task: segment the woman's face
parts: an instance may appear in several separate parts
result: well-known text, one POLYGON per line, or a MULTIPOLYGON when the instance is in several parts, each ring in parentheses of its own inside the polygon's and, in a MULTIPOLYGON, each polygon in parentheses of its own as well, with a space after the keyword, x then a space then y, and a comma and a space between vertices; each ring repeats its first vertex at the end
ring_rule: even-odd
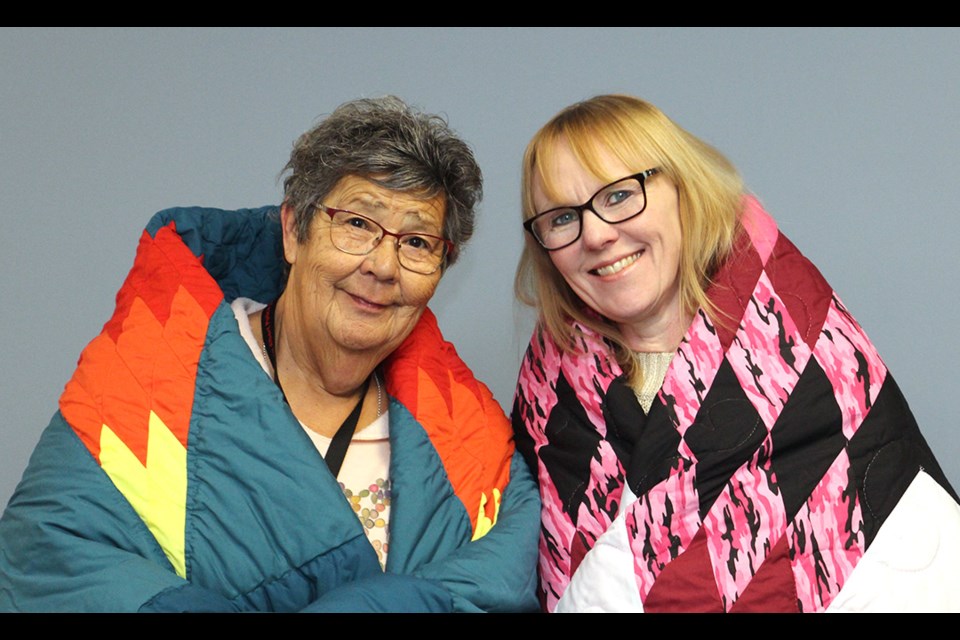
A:
MULTIPOLYGON (((679 301, 679 269, 681 250, 681 229, 677 188, 664 174, 656 174, 646 180, 647 204, 641 215, 615 225, 604 222, 591 211, 584 211, 581 237, 572 245, 549 253, 552 262, 576 294, 594 310, 618 325, 631 348, 638 351, 667 351, 675 349, 684 329, 679 301)), ((601 167, 611 179, 600 179, 582 166, 565 143, 560 143, 550 160, 551 172, 549 179, 559 190, 553 197, 547 196, 539 179, 535 178, 531 188, 537 213, 557 207, 583 204, 608 183, 653 167, 649 166, 626 166, 611 153, 603 153, 599 158, 601 167)))
MULTIPOLYGON (((386 235, 371 253, 359 256, 347 254, 334 247, 330 239, 330 217, 320 210, 312 220, 309 238, 301 244, 297 240, 292 210, 285 206, 282 212, 285 257, 291 266, 285 293, 284 323, 295 322, 314 354, 336 349, 356 354, 364 353, 375 356, 378 361, 390 354, 411 332, 433 294, 441 276, 440 270, 430 275, 415 274, 399 265, 395 240, 386 235)), ((324 200, 322 205, 353 211, 373 219, 392 233, 418 232, 442 236, 445 208, 442 196, 424 201, 406 193, 392 191, 360 177, 348 176, 341 179, 324 200)))

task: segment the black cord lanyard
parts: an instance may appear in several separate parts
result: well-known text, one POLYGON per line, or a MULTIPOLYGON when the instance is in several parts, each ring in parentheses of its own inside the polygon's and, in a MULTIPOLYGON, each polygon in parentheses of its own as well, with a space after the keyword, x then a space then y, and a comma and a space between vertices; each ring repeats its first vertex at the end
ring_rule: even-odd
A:
MULTIPOLYGON (((333 476, 337 477, 349 446, 356 429, 362 407, 369 385, 370 380, 369 375, 363 385, 358 403, 336 432, 332 439, 324 459, 333 476)), ((274 371, 274 380, 283 395, 285 401, 290 405, 279 379, 276 361, 274 316, 277 302, 275 301, 264 309, 261 318, 261 326, 264 346, 274 371)))

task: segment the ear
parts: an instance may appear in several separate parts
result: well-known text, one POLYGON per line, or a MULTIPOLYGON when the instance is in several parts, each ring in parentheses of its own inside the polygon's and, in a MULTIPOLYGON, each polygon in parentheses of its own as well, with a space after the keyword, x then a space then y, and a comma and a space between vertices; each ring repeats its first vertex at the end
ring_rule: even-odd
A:
POLYGON ((297 233, 296 216, 293 208, 285 201, 281 208, 280 216, 283 235, 283 240, 284 256, 287 263, 291 265, 295 264, 299 245, 297 233))

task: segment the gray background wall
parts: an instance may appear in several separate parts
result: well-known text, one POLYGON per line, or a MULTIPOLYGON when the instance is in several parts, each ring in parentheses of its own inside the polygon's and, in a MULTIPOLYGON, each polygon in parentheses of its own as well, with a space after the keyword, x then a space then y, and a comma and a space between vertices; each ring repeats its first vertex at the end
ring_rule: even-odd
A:
POLYGON ((113 298, 131 264, 140 230, 154 211, 178 204, 235 208, 280 202, 277 179, 295 137, 346 99, 394 93, 429 111, 442 113, 474 147, 487 180, 478 231, 462 260, 444 278, 432 305, 446 335, 506 409, 534 316, 512 301, 512 277, 520 247, 518 167, 523 147, 535 130, 561 107, 599 93, 624 92, 650 99, 680 124, 726 152, 787 234, 817 264, 867 331, 897 379, 953 484, 960 484, 960 439, 952 376, 960 349, 956 338, 960 180, 960 31, 953 29, 328 29, 0 29, 0 292, 5 308, 0 319, 0 505, 7 503, 81 351, 112 313, 113 298))

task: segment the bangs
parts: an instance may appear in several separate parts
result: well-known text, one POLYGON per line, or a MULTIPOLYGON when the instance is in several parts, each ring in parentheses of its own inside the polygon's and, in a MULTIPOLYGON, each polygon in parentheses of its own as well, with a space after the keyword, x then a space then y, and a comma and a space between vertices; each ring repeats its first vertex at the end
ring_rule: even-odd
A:
MULTIPOLYGON (((561 202, 563 184, 556 166, 555 158, 559 149, 565 146, 572 152, 578 163, 599 181, 605 184, 618 180, 630 174, 640 172, 655 166, 662 167, 663 163, 655 158, 660 155, 650 142, 616 121, 586 122, 581 120, 576 122, 558 122, 554 129, 542 132, 530 148, 528 168, 545 195, 554 202, 561 202), (628 168, 628 173, 623 175, 611 173, 607 165, 612 157, 628 168)), ((531 181, 525 217, 529 218, 538 213, 534 208, 531 181)))

